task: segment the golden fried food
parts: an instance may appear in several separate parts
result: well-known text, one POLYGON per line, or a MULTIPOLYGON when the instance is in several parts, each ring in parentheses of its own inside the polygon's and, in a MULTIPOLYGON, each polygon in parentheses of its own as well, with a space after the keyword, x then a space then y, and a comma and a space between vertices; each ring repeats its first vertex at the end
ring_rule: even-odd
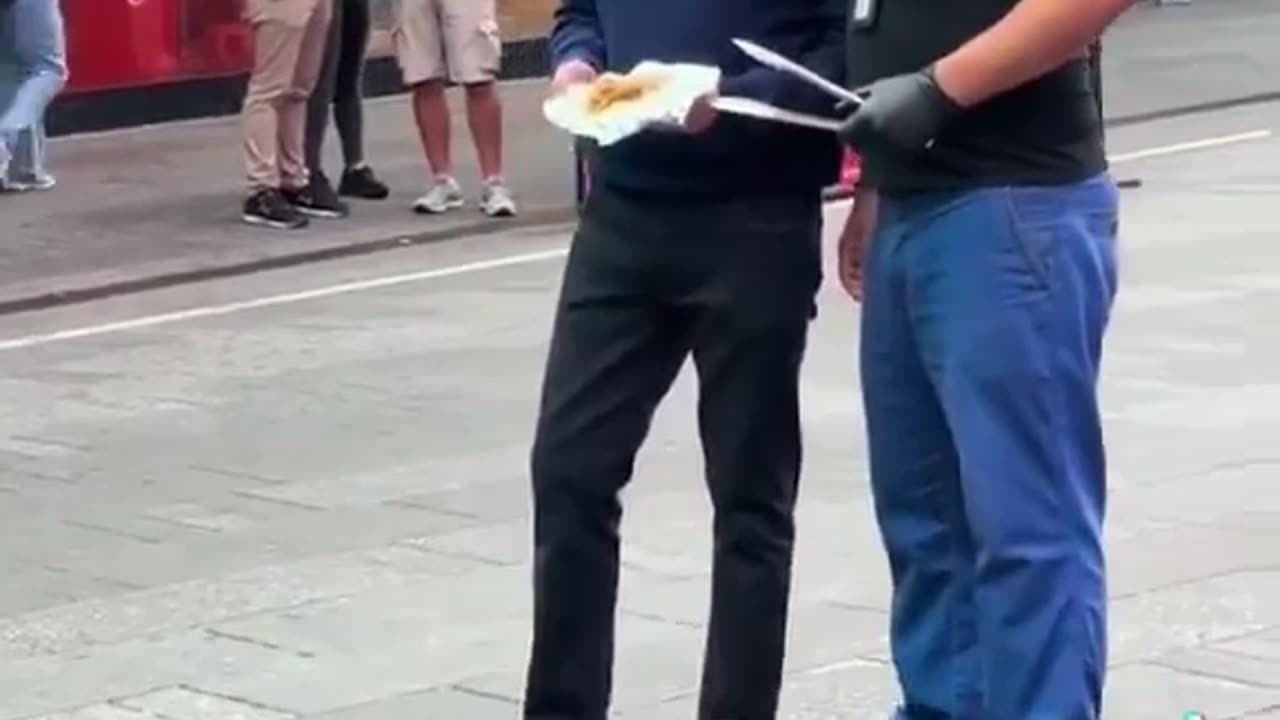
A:
POLYGON ((595 80, 589 89, 587 101, 589 115, 599 115, 620 104, 636 101, 655 91, 662 85, 663 76, 651 74, 625 76, 614 73, 605 73, 595 80))

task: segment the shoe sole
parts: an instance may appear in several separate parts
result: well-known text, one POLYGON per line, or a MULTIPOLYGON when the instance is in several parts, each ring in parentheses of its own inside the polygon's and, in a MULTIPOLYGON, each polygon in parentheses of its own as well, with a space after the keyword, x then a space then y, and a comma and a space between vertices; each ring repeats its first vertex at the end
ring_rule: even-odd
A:
POLYGON ((297 211, 307 216, 322 219, 342 219, 347 217, 350 213, 335 210, 298 206, 294 206, 297 211))
POLYGON ((490 218, 498 219, 509 218, 514 218, 517 214, 516 210, 509 208, 503 208, 495 210, 482 210, 483 214, 490 218))
POLYGON ((460 200, 448 202, 443 208, 433 208, 423 205, 416 204, 412 207, 415 213, 421 215, 437 215, 446 213, 452 210, 462 209, 465 205, 465 201, 460 200))
POLYGON ((6 184, 0 184, 0 192, 19 193, 24 193, 41 192, 51 190, 56 186, 56 182, 36 183, 14 182, 6 184))
POLYGON ((291 223, 282 221, 278 221, 259 216, 247 214, 242 214, 242 221, 251 226, 285 230, 301 229, 306 227, 307 223, 305 220, 299 223, 291 223))
POLYGON ((344 190, 340 189, 338 193, 340 197, 350 198, 362 200, 375 201, 379 201, 387 199, 391 193, 388 192, 378 192, 362 193, 349 190, 344 190))

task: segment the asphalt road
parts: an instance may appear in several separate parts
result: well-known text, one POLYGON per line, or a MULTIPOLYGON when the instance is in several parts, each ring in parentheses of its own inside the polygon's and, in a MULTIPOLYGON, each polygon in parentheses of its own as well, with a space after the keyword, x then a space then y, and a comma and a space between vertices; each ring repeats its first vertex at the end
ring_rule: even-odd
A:
MULTIPOLYGON (((537 387, 566 230, 516 232, 120 298, 0 320, 0 651, 0 720, 285 720, 497 719, 515 717, 528 632, 529 598, 526 455, 537 387)), ((1108 718, 1169 720, 1194 709, 1211 718, 1280 718, 1280 459, 1274 439, 1280 436, 1280 247, 1269 205, 1280 189, 1280 140, 1255 131, 1280 129, 1280 107, 1263 106, 1115 131, 1117 173, 1146 183, 1125 195, 1123 289, 1108 352, 1104 394, 1114 474, 1109 533, 1113 604, 1108 718)), ((855 309, 827 287, 804 377, 808 450, 784 717, 790 720, 879 718, 896 700, 885 640, 888 581, 869 509, 854 354, 855 309)), ((688 376, 664 405, 630 493, 616 699, 621 718, 692 718, 706 603, 709 534, 688 376)))

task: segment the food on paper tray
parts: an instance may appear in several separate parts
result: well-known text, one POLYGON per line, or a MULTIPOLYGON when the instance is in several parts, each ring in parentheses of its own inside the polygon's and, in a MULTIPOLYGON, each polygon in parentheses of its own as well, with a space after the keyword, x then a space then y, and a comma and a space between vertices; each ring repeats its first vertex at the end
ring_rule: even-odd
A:
POLYGON ((549 99, 544 105, 544 114, 551 123, 577 136, 591 139, 602 145, 609 145, 653 127, 681 126, 697 99, 715 92, 720 80, 719 68, 690 64, 668 64, 644 61, 627 74, 605 73, 593 82, 572 87, 565 92, 549 99))
POLYGON ((661 88, 667 76, 656 73, 641 75, 621 75, 614 73, 605 73, 588 86, 588 114, 596 117, 618 106, 639 100, 661 88))

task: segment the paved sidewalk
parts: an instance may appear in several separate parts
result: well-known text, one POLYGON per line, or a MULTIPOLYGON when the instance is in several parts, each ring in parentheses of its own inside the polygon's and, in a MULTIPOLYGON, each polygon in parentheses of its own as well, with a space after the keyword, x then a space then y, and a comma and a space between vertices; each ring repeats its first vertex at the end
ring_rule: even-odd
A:
MULTIPOLYGON (((493 225, 473 206, 443 218, 424 218, 411 213, 411 202, 424 191, 427 172, 406 96, 370 100, 366 118, 369 161, 394 190, 388 202, 354 204, 352 218, 340 221, 316 221, 304 232, 284 232, 246 227, 239 222, 243 177, 236 118, 223 118, 63 139, 53 144, 52 165, 61 185, 52 193, 0 197, 0 303, 47 293, 315 254, 366 243, 407 238, 450 236, 493 225)), ((565 217, 572 204, 573 168, 570 140, 543 121, 540 106, 545 86, 539 81, 505 84, 508 179, 517 191, 525 221, 565 217)), ((479 180, 460 102, 455 104, 455 163, 464 186, 474 195, 479 180)), ((331 176, 339 165, 337 142, 327 143, 331 176)))
POLYGON ((1241 98, 1280 94, 1276 73, 1280 63, 1280 3, 1271 0, 1192 0, 1192 5, 1157 7, 1147 2, 1136 7, 1118 22, 1104 40, 1104 83, 1106 111, 1110 119, 1130 118, 1178 107, 1225 102, 1241 98))
MULTIPOLYGON (((62 184, 55 192, 39 196, 0 197, 0 313, 19 298, 46 297, 116 284, 145 283, 158 277, 199 275, 214 270, 228 272, 263 263, 295 263, 358 247, 385 247, 407 237, 421 240, 460 236, 488 226, 473 210, 436 220, 414 217, 407 208, 424 184, 425 167, 404 97, 371 101, 368 111, 369 157, 396 192, 387 204, 357 204, 351 220, 316 223, 304 233, 284 233, 246 228, 238 223, 241 168, 234 117, 55 141, 53 163, 62 184)), ((1104 52, 1107 116, 1124 120, 1181 106, 1218 102, 1280 90, 1273 78, 1280 61, 1280 4, 1273 0, 1199 0, 1191 6, 1135 8, 1107 38, 1104 52)), ((568 218, 572 202, 572 162, 568 140, 541 119, 541 83, 534 81, 506 85, 509 177, 525 208, 524 222, 568 218)), ((470 188, 476 186, 469 140, 460 117, 455 134, 460 169, 470 188)))

